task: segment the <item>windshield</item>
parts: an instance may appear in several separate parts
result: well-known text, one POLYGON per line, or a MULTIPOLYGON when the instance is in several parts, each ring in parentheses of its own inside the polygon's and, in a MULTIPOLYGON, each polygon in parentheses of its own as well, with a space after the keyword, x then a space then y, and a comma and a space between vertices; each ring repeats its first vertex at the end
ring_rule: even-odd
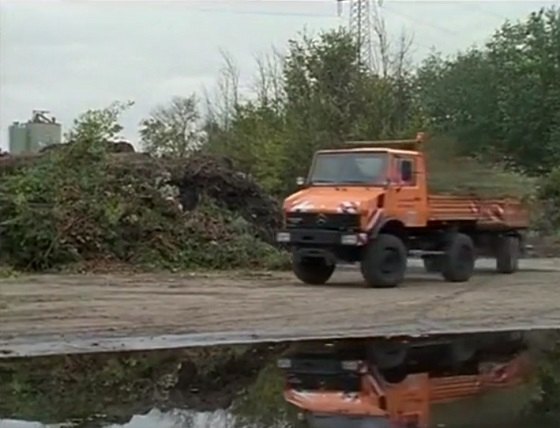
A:
POLYGON ((309 179, 310 184, 361 184, 380 185, 384 182, 386 175, 387 153, 358 152, 347 152, 345 153, 322 153, 317 155, 309 179))

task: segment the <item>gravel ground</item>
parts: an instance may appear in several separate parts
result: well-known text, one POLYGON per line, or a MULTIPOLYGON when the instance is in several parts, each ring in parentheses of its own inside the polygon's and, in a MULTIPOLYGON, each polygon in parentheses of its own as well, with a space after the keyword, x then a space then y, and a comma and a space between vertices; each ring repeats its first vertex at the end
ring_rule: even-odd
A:
POLYGON ((446 283, 436 275, 425 274, 416 261, 412 261, 406 282, 397 289, 366 289, 362 284, 360 275, 354 267, 340 268, 327 286, 309 286, 298 283, 290 273, 238 272, 184 274, 36 275, 0 280, 0 358, 54 354, 173 348, 219 344, 382 336, 546 328, 560 328, 560 259, 528 259, 521 262, 521 271, 513 275, 494 274, 491 261, 481 260, 475 276, 467 283, 446 283))

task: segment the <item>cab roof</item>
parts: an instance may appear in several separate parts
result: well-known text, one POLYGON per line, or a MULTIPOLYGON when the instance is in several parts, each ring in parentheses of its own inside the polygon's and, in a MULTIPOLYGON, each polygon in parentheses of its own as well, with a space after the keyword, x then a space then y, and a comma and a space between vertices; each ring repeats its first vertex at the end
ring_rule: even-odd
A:
POLYGON ((317 152, 318 154, 323 153, 387 153, 413 156, 417 156, 422 153, 422 149, 428 138, 427 134, 423 132, 418 132, 415 139, 387 140, 383 140, 371 141, 367 140, 357 141, 345 141, 344 146, 336 147, 331 149, 321 150, 317 152))
POLYGON ((421 153, 418 151, 387 148, 361 147, 356 148, 347 148, 329 149, 325 149, 317 151, 317 154, 342 153, 384 153, 415 156, 419 155, 421 153))

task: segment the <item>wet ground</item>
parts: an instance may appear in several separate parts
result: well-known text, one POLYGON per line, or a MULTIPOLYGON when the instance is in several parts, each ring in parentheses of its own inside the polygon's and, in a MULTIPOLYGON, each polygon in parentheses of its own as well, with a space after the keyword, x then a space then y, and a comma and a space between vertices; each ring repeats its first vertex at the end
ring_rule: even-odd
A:
POLYGON ((243 272, 182 275, 55 275, 23 276, 0 281, 0 357, 28 356, 90 352, 178 348, 188 346, 343 337, 362 337, 378 335, 410 335, 507 329, 560 328, 560 264, 558 259, 528 259, 521 262, 521 271, 513 275, 495 274, 492 261, 480 260, 476 274, 468 283, 446 283, 437 274, 424 274, 417 261, 413 261, 405 283, 397 289, 366 289, 356 268, 339 270, 327 286, 303 286, 296 281, 291 273, 243 272))
MULTIPOLYGON (((514 331, 522 336, 537 368, 530 380, 514 387, 440 403, 430 402, 430 428, 549 428, 560 426, 559 419, 550 420, 547 409, 560 409, 560 352, 550 355, 556 344, 560 350, 560 259, 524 259, 521 271, 514 275, 497 275, 490 261, 480 260, 476 276, 468 283, 452 284, 425 273, 414 261, 405 283, 396 290, 365 289, 355 268, 341 268, 327 287, 302 286, 288 273, 247 272, 180 275, 56 275, 24 276, 0 280, 0 428, 42 428, 46 427, 115 428, 310 428, 298 416, 303 410, 287 403, 283 394, 286 384, 286 373, 276 367, 277 359, 293 346, 324 346, 324 340, 345 344, 373 337, 385 342, 391 336, 405 337, 406 344, 416 341, 438 342, 444 333, 454 333, 458 339, 471 338, 470 332, 514 331)), ((330 428, 382 428, 357 422, 330 420, 330 428)), ((432 356, 422 364, 410 365, 425 371, 439 365, 439 357, 432 356)))

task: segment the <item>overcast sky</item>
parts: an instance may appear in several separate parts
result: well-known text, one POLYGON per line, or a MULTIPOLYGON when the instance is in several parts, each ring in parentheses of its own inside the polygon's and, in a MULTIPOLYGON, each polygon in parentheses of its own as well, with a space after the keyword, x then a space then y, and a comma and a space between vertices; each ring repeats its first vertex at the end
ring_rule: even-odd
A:
MULTIPOLYGON (((78 114, 89 108, 101 108, 116 100, 134 100, 136 105, 122 118, 126 137, 136 140, 138 123, 157 104, 164 103, 173 96, 201 92, 204 87, 212 89, 222 63, 220 49, 229 52, 240 70, 242 83, 248 86, 255 71, 255 56, 270 50, 272 46, 282 49, 288 40, 304 29, 314 32, 348 24, 347 14, 337 15, 336 0, 228 1, 140 1, 0 0, 0 147, 7 148, 7 127, 11 122, 28 120, 33 109, 48 109, 61 122, 66 130, 78 114)), ((419 1, 385 0, 381 8, 390 32, 397 35, 403 27, 414 34, 416 61, 423 57, 432 46, 446 54, 484 41, 506 18, 516 20, 543 6, 549 6, 559 1, 419 1)))

